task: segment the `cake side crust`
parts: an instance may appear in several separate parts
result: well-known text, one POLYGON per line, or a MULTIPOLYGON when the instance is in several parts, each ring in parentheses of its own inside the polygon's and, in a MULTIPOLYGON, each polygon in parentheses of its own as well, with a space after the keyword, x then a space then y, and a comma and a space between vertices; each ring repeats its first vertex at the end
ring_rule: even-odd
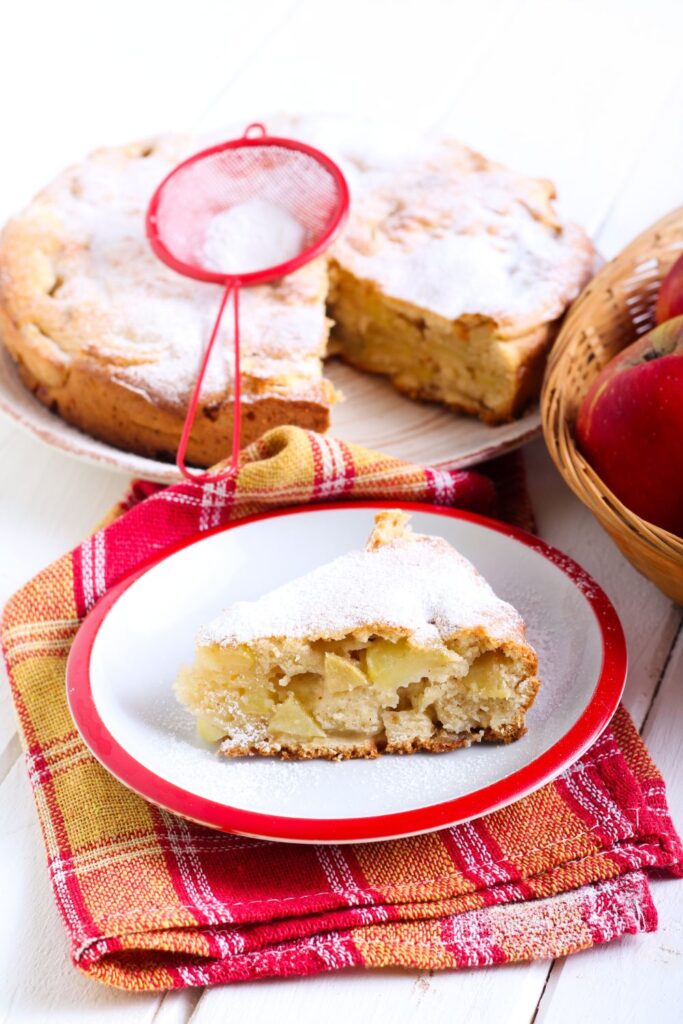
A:
MULTIPOLYGON (((0 340, 18 364, 22 381, 42 402, 74 426, 107 443, 151 457, 173 458, 203 349, 216 316, 222 289, 172 272, 152 252, 144 232, 144 211, 155 187, 177 162, 200 146, 201 140, 177 136, 161 136, 124 146, 98 150, 60 175, 4 226, 0 240, 0 340)), ((329 409, 337 397, 332 384, 322 377, 321 360, 326 348, 329 323, 324 312, 328 270, 320 257, 283 279, 243 291, 241 305, 243 437, 246 444, 272 427, 292 423, 322 432, 329 426, 329 409)), ((222 321, 218 342, 208 366, 202 402, 188 451, 189 461, 206 467, 229 453, 232 422, 231 315, 222 321)))
POLYGON ((468 747, 479 742, 512 743, 527 733, 526 724, 502 726, 498 729, 484 729, 480 735, 464 736, 451 736, 443 730, 430 739, 416 739, 399 743, 389 743, 379 746, 373 742, 355 744, 335 749, 329 746, 289 743, 266 745, 248 745, 231 747, 227 750, 219 748, 218 753, 223 757, 279 756, 282 760, 308 760, 319 759, 337 761, 359 758, 364 759, 376 759, 385 754, 406 755, 419 752, 442 753, 468 747))
MULTIPOLYGON (((19 357, 16 368, 24 384, 40 402, 68 423, 90 436, 120 449, 155 459, 174 461, 185 417, 163 409, 142 394, 81 367, 72 367, 66 385, 50 387, 37 377, 19 357)), ((321 433, 329 429, 331 405, 335 402, 322 385, 318 395, 298 399, 267 395, 263 397, 243 397, 241 408, 241 440, 243 447, 277 426, 292 424, 321 433)), ((194 465, 206 468, 216 464, 230 454, 233 425, 233 403, 229 399, 217 404, 199 406, 187 451, 187 460, 194 465)))
POLYGON ((395 388, 412 399, 439 403, 454 411, 474 416, 492 425, 515 419, 538 397, 548 352, 557 333, 559 323, 543 323, 518 337, 503 337, 494 323, 483 318, 466 317, 453 323, 431 312, 383 295, 371 284, 332 264, 329 309, 334 322, 330 345, 331 352, 356 369, 388 377, 395 388))

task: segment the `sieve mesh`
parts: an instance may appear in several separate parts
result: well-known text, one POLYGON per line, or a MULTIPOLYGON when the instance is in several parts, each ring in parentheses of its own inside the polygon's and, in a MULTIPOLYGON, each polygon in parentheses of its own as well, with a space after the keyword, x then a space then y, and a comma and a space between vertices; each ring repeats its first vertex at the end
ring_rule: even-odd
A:
POLYGON ((176 461, 184 476, 197 481, 218 480, 233 474, 237 468, 240 448, 239 289, 281 278, 321 254, 339 231, 348 211, 348 189, 340 169, 323 153, 295 140, 268 137, 262 124, 250 125, 242 138, 199 152, 174 169, 158 187, 147 210, 146 231, 155 254, 176 272, 201 280, 225 286, 214 327, 205 349, 181 435, 176 461), (231 293, 234 301, 234 369, 232 458, 229 468, 220 474, 193 474, 186 467, 185 457, 203 380, 224 311, 231 293), (216 216, 255 200, 265 202, 292 218, 301 227, 299 251, 274 265, 224 273, 206 264, 205 242, 210 224, 216 216))

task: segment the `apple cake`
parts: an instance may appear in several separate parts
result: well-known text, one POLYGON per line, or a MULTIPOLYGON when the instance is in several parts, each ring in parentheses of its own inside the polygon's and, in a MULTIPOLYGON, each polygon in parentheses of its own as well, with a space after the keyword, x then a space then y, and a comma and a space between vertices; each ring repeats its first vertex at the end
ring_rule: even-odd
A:
MULTIPOLYGON (((73 425, 108 443, 149 457, 174 458, 189 400, 222 295, 222 287, 177 275, 154 255, 145 235, 145 211, 155 188, 172 168, 207 142, 191 137, 165 136, 125 147, 102 149, 63 173, 20 214, 6 225, 0 241, 0 337, 17 363, 23 381, 39 399, 73 425)), ((321 375, 329 328, 325 306, 328 278, 325 260, 321 257, 278 282, 242 290, 240 302, 242 402, 242 438, 245 445, 272 427, 291 422, 320 432, 327 429, 336 391, 321 375)), ((188 461, 205 467, 221 460, 230 450, 232 430, 232 316, 226 314, 208 369, 187 453, 188 461)))
POLYGON ((596 256, 591 242, 579 226, 561 223, 553 207, 554 189, 549 181, 523 177, 457 143, 444 141, 427 146, 427 154, 384 168, 373 163, 357 165, 350 171, 353 201, 348 228, 331 253, 328 310, 334 323, 333 348, 351 366, 387 376, 398 390, 413 398, 434 401, 494 424, 514 419, 539 394, 546 356, 563 312, 590 277, 596 256))
MULTIPOLYGON (((376 134, 346 119, 312 117, 269 122, 272 134, 288 134, 323 148, 340 164, 350 183, 352 202, 348 228, 327 254, 276 283, 242 290, 242 438, 246 444, 270 428, 287 422, 324 432, 338 394, 323 374, 323 359, 328 350, 361 369, 385 375, 407 396, 439 402, 494 424, 515 417, 538 392, 546 354, 561 314, 590 276, 595 251, 580 228, 560 222, 552 205, 553 189, 549 182, 522 177, 458 144, 440 141, 378 147, 376 134)), ((23 381, 42 402, 75 426, 107 443, 151 457, 173 459, 201 357, 219 304, 222 287, 179 276, 154 257, 144 233, 144 212, 157 185, 179 161, 217 139, 169 135, 117 148, 102 149, 64 172, 7 224, 0 238, 0 338, 15 360, 23 381)), ((230 450, 233 410, 231 317, 226 315, 209 368, 188 450, 188 460, 204 467, 219 461, 230 450)), ((220 257, 232 265, 221 238, 220 257)))
POLYGON ((379 512, 366 548, 342 556, 252 602, 236 602, 199 632, 193 666, 182 668, 175 685, 177 697, 196 717, 198 735, 226 755, 278 755, 287 759, 375 757, 382 753, 450 750, 484 740, 510 742, 525 733, 525 715, 539 687, 536 653, 525 640, 524 622, 512 606, 498 598, 479 572, 442 538, 411 533, 405 512, 390 510, 379 512))

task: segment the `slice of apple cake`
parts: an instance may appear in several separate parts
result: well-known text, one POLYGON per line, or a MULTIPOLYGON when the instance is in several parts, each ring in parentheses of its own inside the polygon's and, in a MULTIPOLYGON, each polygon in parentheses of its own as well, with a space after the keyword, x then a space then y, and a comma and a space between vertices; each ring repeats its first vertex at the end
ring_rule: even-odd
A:
POLYGON ((251 602, 236 602, 199 632, 194 665, 181 669, 175 693, 197 718, 198 734, 206 741, 220 743, 220 752, 227 755, 278 755, 289 758, 375 757, 381 753, 410 753, 418 750, 445 751, 483 740, 513 741, 525 732, 525 714, 538 691, 537 656, 525 639, 523 620, 512 606, 498 598, 478 571, 442 538, 412 533, 402 510, 380 511, 365 550, 351 552, 251 602))

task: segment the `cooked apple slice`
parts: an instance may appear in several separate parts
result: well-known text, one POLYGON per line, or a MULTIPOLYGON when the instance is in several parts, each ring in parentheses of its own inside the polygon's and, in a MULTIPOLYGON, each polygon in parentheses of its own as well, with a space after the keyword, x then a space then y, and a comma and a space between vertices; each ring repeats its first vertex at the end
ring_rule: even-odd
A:
POLYGON ((258 754, 294 757, 373 757, 385 752, 442 751, 484 740, 513 740, 525 732, 524 718, 538 687, 536 654, 524 639, 524 624, 514 608, 499 599, 470 563, 439 538, 415 535, 406 529, 406 515, 396 510, 380 514, 366 551, 348 554, 251 603, 234 605, 200 633, 195 666, 182 672, 175 687, 180 699, 197 717, 199 734, 207 741, 219 741, 222 754, 258 754))

